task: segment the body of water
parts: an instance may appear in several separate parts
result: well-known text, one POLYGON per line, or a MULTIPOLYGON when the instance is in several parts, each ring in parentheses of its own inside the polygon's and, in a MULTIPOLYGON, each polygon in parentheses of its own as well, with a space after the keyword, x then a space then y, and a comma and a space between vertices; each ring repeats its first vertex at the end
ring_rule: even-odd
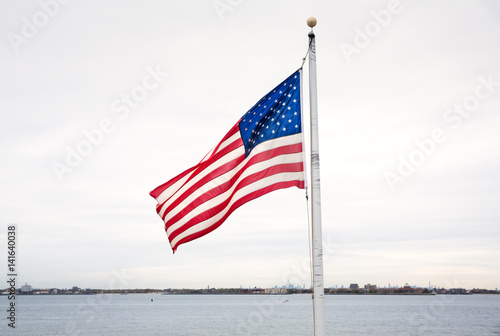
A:
MULTIPOLYGON (((5 307, 0 328, 0 335, 93 335, 169 335, 176 336, 221 335, 269 335, 278 336, 301 335, 313 335, 311 295, 170 295, 130 294, 126 295, 83 295, 49 296, 36 295, 16 297, 16 329, 8 327, 7 298, 3 297, 1 307, 5 307)), ((325 308, 327 335, 464 335, 500 335, 500 295, 429 295, 425 296, 399 295, 334 295, 325 297, 325 308)))

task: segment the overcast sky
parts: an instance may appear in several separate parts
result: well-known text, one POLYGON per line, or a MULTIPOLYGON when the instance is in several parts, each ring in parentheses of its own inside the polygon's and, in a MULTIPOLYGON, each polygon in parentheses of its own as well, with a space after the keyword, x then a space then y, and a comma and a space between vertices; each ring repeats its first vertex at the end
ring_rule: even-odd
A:
MULTIPOLYGON (((379 286, 409 284, 492 289, 500 286, 500 64, 500 6, 497 1, 350 1, 141 1, 6 1, 0 5, 0 114, 0 191, 0 249, 5 252, 7 225, 18 224, 18 279, 35 287, 151 288, 281 286, 288 280, 309 287, 307 215, 303 191, 296 188, 277 191, 240 207, 219 229, 202 238, 181 246, 174 256, 149 192, 199 161, 252 105, 299 67, 308 47, 306 18, 316 16, 317 57, 325 271, 325 286, 373 283, 379 286)), ((307 90, 307 67, 304 80, 307 90)))

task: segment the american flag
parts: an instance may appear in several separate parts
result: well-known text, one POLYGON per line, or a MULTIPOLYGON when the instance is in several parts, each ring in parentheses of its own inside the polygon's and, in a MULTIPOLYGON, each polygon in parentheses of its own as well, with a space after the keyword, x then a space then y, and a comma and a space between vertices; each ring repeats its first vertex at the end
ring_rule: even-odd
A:
POLYGON ((304 169, 301 116, 300 83, 301 70, 299 69, 261 99, 237 122, 218 144, 201 162, 153 190, 150 195, 157 200, 157 212, 164 222, 167 235, 174 253, 180 245, 205 235, 219 227, 234 210, 249 201, 275 190, 291 187, 304 188, 304 169))

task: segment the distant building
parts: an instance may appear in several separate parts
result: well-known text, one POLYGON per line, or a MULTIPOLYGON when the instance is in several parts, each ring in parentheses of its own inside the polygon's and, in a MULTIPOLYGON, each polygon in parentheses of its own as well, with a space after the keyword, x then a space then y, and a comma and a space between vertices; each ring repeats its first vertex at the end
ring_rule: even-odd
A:
POLYGON ((398 291, 396 290, 398 289, 389 287, 387 288, 378 288, 377 291, 378 294, 394 294, 398 291))
POLYGON ((239 289, 239 294, 252 294, 265 293, 266 290, 264 289, 254 287, 254 289, 248 288, 250 289, 239 289))
POLYGON ((287 292, 287 290, 282 288, 266 288, 264 292, 266 294, 286 294, 287 292))
POLYGON ((407 282, 402 288, 400 288, 399 292, 402 293, 414 293, 415 291, 415 289, 411 287, 407 282))
POLYGON ((366 284, 364 287, 366 293, 372 292, 377 290, 377 286, 376 285, 366 284))
POLYGON ((359 285, 356 283, 352 283, 351 285, 350 283, 349 289, 355 290, 353 289, 359 289, 359 285))
POLYGON ((404 287, 399 288, 398 292, 404 294, 419 294, 424 292, 424 288, 418 288, 414 286, 413 287, 406 283, 404 287))
POLYGON ((30 293, 32 290, 32 286, 31 286, 26 283, 24 283, 26 284, 21 287, 21 292, 24 293, 30 293))

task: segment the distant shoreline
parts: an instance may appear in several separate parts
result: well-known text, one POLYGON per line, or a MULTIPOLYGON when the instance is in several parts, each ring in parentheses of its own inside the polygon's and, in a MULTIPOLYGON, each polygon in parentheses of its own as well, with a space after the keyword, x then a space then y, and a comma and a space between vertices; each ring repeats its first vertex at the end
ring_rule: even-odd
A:
MULTIPOLYGON (((147 293, 141 292, 131 292, 127 293, 111 292, 93 292, 91 293, 80 293, 76 294, 56 293, 52 294, 46 293, 41 293, 37 294, 33 293, 17 293, 18 296, 77 296, 100 295, 162 295, 169 296, 192 295, 222 295, 226 296, 231 295, 238 295, 242 296, 253 295, 258 296, 281 295, 279 296, 288 295, 308 295, 312 293, 173 293, 151 292, 147 293)), ((450 293, 444 294, 422 293, 325 293, 325 296, 422 296, 445 295, 499 295, 500 293, 456 293, 452 294, 450 293)))

